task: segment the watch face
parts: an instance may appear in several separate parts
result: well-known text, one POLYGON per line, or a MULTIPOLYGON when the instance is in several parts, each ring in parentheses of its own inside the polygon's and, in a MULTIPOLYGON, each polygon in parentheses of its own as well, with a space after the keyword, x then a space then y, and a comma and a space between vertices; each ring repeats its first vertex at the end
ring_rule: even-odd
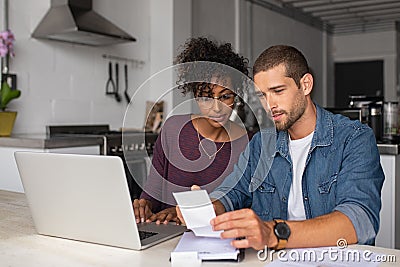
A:
POLYGON ((278 238, 281 239, 288 239, 290 235, 290 229, 286 223, 282 222, 281 223, 277 223, 274 228, 275 233, 278 238))

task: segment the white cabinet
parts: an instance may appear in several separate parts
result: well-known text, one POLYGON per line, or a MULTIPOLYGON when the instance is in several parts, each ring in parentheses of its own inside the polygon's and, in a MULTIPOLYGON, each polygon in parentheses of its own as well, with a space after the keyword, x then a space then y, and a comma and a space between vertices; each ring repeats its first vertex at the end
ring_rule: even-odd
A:
POLYGON ((383 185, 381 197, 382 199, 382 208, 380 214, 380 229, 376 238, 376 246, 388 248, 393 248, 400 249, 400 194, 400 155, 381 155, 381 162, 385 176, 385 181, 383 185))
POLYGON ((45 152, 57 153, 80 154, 100 154, 100 147, 98 146, 73 147, 59 148, 46 149, 42 148, 16 147, 0 147, 0 160, 1 164, 0 175, 0 190, 5 190, 17 192, 24 192, 17 168, 14 156, 14 151, 22 151, 45 152))

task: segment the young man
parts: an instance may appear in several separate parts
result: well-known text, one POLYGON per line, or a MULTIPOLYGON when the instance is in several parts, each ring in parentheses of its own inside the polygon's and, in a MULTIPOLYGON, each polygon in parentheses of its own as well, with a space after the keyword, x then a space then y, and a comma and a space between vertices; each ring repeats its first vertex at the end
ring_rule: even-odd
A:
POLYGON ((263 135, 262 131, 254 136, 233 172, 225 180, 210 196, 215 199, 214 206, 218 216, 210 222, 215 230, 224 230, 221 238, 245 238, 231 242, 235 247, 261 249, 266 246, 276 249, 301 247, 332 246, 340 239, 346 239, 347 243, 373 244, 379 228, 379 213, 381 206, 381 190, 384 177, 373 131, 367 126, 339 115, 334 115, 313 103, 310 95, 313 88, 313 77, 310 73, 307 62, 302 53, 293 47, 280 45, 268 48, 258 57, 253 68, 254 81, 258 88, 258 92, 265 107, 269 106, 277 131, 276 144, 272 163, 259 152, 268 148, 262 143, 263 135), (272 164, 270 169, 261 166, 272 164))

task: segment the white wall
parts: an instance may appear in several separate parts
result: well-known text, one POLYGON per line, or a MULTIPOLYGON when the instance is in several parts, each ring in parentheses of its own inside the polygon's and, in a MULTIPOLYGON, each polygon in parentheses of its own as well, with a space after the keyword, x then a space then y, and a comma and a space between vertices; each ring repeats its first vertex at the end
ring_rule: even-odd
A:
MULTIPOLYGON (((192 36, 192 0, 174 0, 173 19, 174 17, 173 23, 174 27, 173 36, 174 40, 173 41, 173 57, 175 58, 181 51, 182 46, 186 42, 188 38, 192 36)), ((191 96, 189 95, 184 96, 179 90, 174 90, 173 95, 173 106, 176 107, 180 106, 179 110, 183 112, 187 113, 191 112, 191 105, 186 105, 189 103, 184 101, 191 100, 191 96)))
POLYGON ((192 28, 193 36, 200 36, 213 37, 219 41, 228 42, 234 44, 235 42, 235 17, 234 0, 192 0, 192 7, 193 21, 192 28))
MULTIPOLYGON (((137 42, 98 48, 30 38, 31 34, 50 6, 50 0, 11 0, 9 4, 9 25, 16 37, 15 50, 16 56, 10 62, 10 72, 18 74, 18 87, 22 92, 21 97, 10 104, 9 108, 18 111, 18 115, 13 133, 29 132, 34 133, 41 133, 45 131, 45 125, 52 124, 87 123, 109 123, 114 130, 121 127, 126 106, 126 102, 117 103, 114 98, 105 95, 105 86, 109 60, 102 58, 103 53, 145 61, 143 68, 135 68, 133 64, 128 64, 130 95, 149 76, 150 72, 149 60, 150 56, 150 6, 149 1, 135 0, 94 0, 94 9, 136 38, 137 42)), ((123 71, 124 62, 120 62, 120 92, 124 88, 123 71)), ((131 123, 138 128, 143 125, 144 113, 144 109, 141 119, 131 123)))
POLYGON ((332 55, 335 62, 344 62, 370 60, 384 60, 384 96, 386 101, 394 101, 397 97, 396 89, 397 83, 397 53, 396 40, 397 36, 395 31, 387 31, 383 32, 377 32, 360 34, 346 35, 337 35, 332 38, 332 55))
MULTIPOLYGON (((259 54, 269 46, 277 44, 286 44, 295 46, 304 53, 315 76, 315 85, 313 95, 313 99, 318 103, 323 105, 326 92, 326 88, 323 88, 323 35, 322 31, 277 13, 244 0, 240 0, 240 19, 239 23, 240 31, 240 43, 239 52, 249 58, 251 65, 259 54)), ((235 1, 231 0, 216 1, 208 0, 193 0, 193 35, 198 36, 213 36, 218 40, 235 44, 235 1)))
POLYGON ((305 56, 314 75, 314 87, 312 95, 314 101, 323 106, 324 102, 323 96, 326 88, 323 88, 323 35, 322 31, 318 29, 297 21, 265 8, 261 8, 256 5, 253 5, 252 15, 252 46, 253 60, 255 60, 260 53, 268 47, 272 45, 282 44, 291 45, 299 49, 305 56))

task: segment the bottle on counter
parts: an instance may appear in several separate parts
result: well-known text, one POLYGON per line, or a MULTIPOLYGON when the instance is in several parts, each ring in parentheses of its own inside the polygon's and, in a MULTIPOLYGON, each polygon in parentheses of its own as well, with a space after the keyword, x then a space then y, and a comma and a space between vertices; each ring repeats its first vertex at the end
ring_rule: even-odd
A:
POLYGON ((380 104, 370 104, 369 107, 369 126, 372 128, 376 138, 377 142, 378 142, 382 141, 383 137, 383 122, 382 109, 382 105, 380 104))

